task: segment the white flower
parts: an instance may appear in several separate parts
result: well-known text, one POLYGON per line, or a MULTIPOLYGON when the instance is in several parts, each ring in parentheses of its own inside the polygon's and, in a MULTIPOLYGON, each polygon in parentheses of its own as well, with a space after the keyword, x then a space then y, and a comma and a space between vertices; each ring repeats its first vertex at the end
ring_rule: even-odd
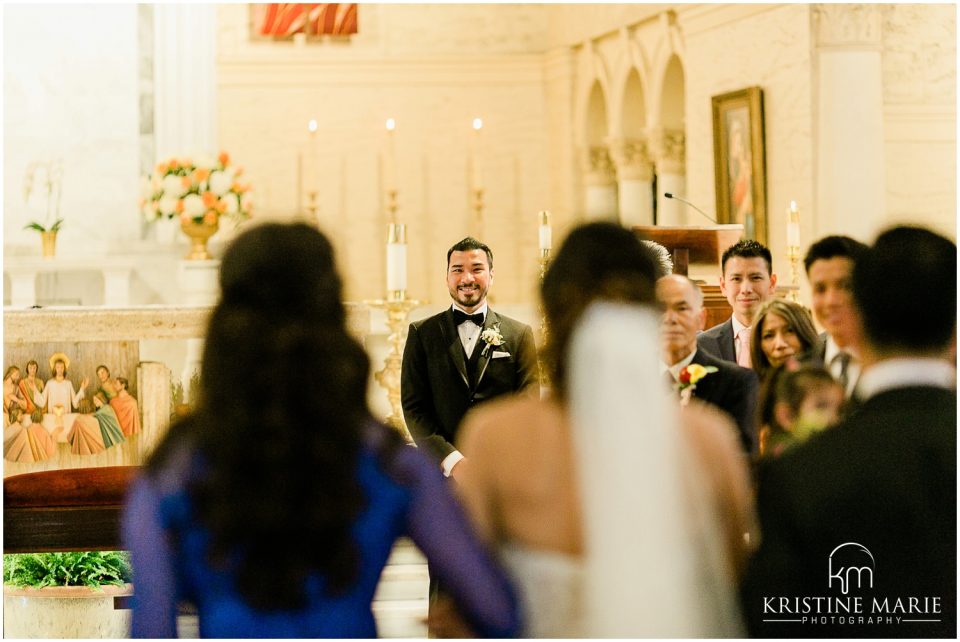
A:
POLYGON ((490 345, 499 346, 503 344, 503 338, 499 331, 499 327, 495 327, 489 328, 483 331, 481 335, 481 339, 490 345))
POLYGON ((176 206, 178 199, 172 196, 169 196, 165 193, 163 197, 156 203, 156 205, 162 215, 168 217, 174 215, 176 206))
POLYGON ((186 190, 183 187, 181 177, 176 175, 166 175, 162 181, 162 187, 164 196, 169 196, 174 198, 178 198, 184 194, 186 190))
POLYGON ((219 197, 224 195, 230 188, 232 181, 231 176, 225 172, 217 171, 211 173, 209 180, 210 191, 219 197))
POLYGON ((162 186, 162 177, 156 174, 151 175, 149 186, 151 190, 150 195, 157 192, 161 190, 162 186))
POLYGON ((196 194, 189 194, 184 199, 184 213, 190 217, 195 217, 202 216, 206 209, 200 196, 196 194))
POLYGON ((148 222, 155 220, 160 216, 157 210, 157 204, 151 201, 147 201, 142 208, 142 214, 148 222))
POLYGON ((232 192, 229 192, 223 196, 221 200, 225 203, 226 207, 225 213, 228 215, 235 215, 239 213, 239 204, 238 195, 232 192))

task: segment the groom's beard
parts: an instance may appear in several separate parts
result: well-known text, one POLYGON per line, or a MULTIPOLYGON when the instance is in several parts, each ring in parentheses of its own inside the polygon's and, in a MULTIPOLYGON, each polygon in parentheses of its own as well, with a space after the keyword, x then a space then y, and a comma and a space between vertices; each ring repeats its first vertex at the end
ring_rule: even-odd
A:
POLYGON ((482 287, 477 284, 473 284, 470 286, 460 286, 450 290, 451 297, 462 307, 469 308, 481 305, 485 298, 489 287, 482 287))

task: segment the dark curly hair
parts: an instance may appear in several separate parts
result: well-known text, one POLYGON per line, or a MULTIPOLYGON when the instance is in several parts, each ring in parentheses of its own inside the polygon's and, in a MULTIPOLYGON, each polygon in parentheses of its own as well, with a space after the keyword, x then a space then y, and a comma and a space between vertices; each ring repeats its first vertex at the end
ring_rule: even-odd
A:
POLYGON ((305 580, 310 573, 322 573, 329 593, 339 594, 357 578, 360 557, 350 530, 367 501, 355 473, 362 438, 361 427, 371 420, 365 397, 370 363, 361 345, 346 331, 341 280, 335 268, 333 248, 325 236, 306 224, 262 224, 240 235, 227 250, 220 269, 221 297, 210 318, 205 344, 198 402, 195 411, 175 425, 149 464, 157 472, 173 450, 169 443, 187 443, 195 449, 203 466, 187 487, 195 517, 210 533, 209 563, 234 572, 240 594, 255 608, 273 610, 303 607, 306 599, 305 580))
POLYGON ((663 273, 655 251, 643 245, 634 233, 615 223, 595 222, 581 225, 572 230, 563 242, 545 274, 541 287, 541 297, 548 326, 547 340, 541 355, 552 386, 557 398, 563 400, 566 396, 565 370, 570 340, 577 323, 591 302, 602 299, 655 305, 655 280, 663 273))

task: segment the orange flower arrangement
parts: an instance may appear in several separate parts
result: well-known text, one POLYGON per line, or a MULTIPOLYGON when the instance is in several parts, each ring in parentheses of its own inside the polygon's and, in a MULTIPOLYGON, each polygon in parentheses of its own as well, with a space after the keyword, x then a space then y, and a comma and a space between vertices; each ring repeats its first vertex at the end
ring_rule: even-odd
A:
POLYGON ((250 217, 252 208, 251 185, 242 181, 243 168, 230 163, 229 153, 221 152, 216 159, 200 158, 195 161, 190 158, 172 158, 157 165, 154 172, 143 180, 142 196, 140 204, 142 215, 149 221, 178 218, 182 222, 215 224, 224 216, 232 218, 238 222, 250 217))

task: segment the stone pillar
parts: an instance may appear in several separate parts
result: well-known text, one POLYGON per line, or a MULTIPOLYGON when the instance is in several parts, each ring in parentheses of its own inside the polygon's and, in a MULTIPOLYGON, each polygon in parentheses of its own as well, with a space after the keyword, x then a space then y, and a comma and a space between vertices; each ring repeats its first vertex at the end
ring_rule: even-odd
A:
POLYGON ((816 178, 815 239, 830 234, 846 234, 867 242, 885 219, 886 194, 883 119, 883 83, 881 61, 882 6, 866 4, 822 4, 812 6, 815 35, 815 54, 817 114, 815 154, 816 178))
MULTIPOLYGON (((689 216, 688 207, 679 201, 664 198, 664 193, 669 192, 682 197, 685 196, 685 133, 681 130, 657 129, 652 136, 657 176, 657 225, 674 226, 708 224, 706 220, 698 220, 689 216)), ((692 216, 699 217, 695 210, 692 216)))
POLYGON ((614 139, 609 141, 610 154, 615 164, 618 184, 619 212, 621 224, 627 227, 639 225, 653 225, 653 193, 652 188, 653 166, 646 141, 637 139, 614 139))
POLYGON ((164 363, 145 361, 140 363, 137 372, 138 402, 140 406, 142 419, 141 434, 137 435, 139 464, 144 462, 167 430, 171 411, 171 380, 170 371, 164 363))
POLYGON ((216 121, 216 4, 178 4, 155 4, 154 9, 154 44, 155 153, 157 159, 173 155, 182 156, 199 153, 217 154, 216 121))
MULTIPOLYGON (((211 306, 216 303, 219 290, 218 279, 220 260, 182 260, 179 265, 179 283, 181 291, 181 301, 188 305, 207 305, 211 306)), ((199 372, 201 367, 203 347, 203 339, 190 337, 187 341, 187 352, 181 377, 184 393, 184 402, 190 402, 190 381, 195 372, 199 372)))
POLYGON ((603 146, 593 146, 588 149, 584 164, 586 202, 584 207, 587 220, 605 220, 616 221, 618 217, 617 188, 616 177, 613 164, 607 148, 603 146))

